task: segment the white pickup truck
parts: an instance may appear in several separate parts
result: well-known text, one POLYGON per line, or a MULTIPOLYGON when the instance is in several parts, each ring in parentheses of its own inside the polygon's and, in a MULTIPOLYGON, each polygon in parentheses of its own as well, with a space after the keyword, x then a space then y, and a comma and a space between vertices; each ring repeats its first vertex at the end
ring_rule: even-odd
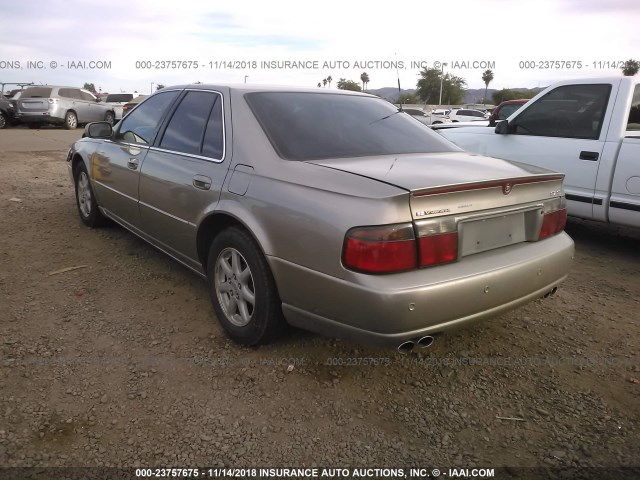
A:
POLYGON ((467 151, 534 165, 565 173, 565 191, 569 215, 615 224, 640 226, 640 79, 633 77, 570 80, 556 83, 545 89, 505 121, 498 123, 496 127, 473 126, 436 130, 443 136, 467 151))

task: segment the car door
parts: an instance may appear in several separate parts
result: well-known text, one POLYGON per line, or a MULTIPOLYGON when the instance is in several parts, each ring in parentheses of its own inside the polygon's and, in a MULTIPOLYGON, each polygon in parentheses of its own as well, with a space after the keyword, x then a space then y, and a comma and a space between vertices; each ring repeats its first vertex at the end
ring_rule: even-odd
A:
POLYGON ((141 171, 140 184, 140 209, 144 231, 155 239, 158 245, 194 268, 200 268, 196 244, 197 225, 206 213, 214 208, 219 198, 228 167, 226 156, 223 96, 221 92, 195 89, 186 91, 154 146, 150 148, 141 171))
POLYGON ((606 131, 603 127, 609 120, 612 108, 609 102, 611 94, 611 84, 578 84, 558 86, 520 112, 510 123, 509 134, 503 135, 488 143, 485 155, 527 163, 565 173, 565 192, 571 214, 585 218, 593 218, 593 204, 602 204, 604 198, 595 198, 595 188, 597 175, 605 143, 606 131))
POLYGON ((636 84, 634 88, 631 104, 628 113, 625 135, 620 146, 611 184, 611 194, 608 213, 609 221, 620 224, 635 226, 640 226, 640 84, 636 84))
POLYGON ((138 201, 139 173, 149 149, 159 129, 165 114, 180 94, 179 90, 158 93, 151 97, 134 112, 121 122, 110 140, 104 140, 90 159, 91 176, 98 200, 101 206, 106 209, 108 214, 128 227, 134 229, 139 229, 141 224, 138 201))
POLYGON ((107 110, 104 105, 98 102, 96 97, 88 91, 80 90, 80 94, 82 98, 83 107, 85 108, 86 116, 82 121, 79 117, 79 123, 87 123, 97 121, 103 121, 107 110))

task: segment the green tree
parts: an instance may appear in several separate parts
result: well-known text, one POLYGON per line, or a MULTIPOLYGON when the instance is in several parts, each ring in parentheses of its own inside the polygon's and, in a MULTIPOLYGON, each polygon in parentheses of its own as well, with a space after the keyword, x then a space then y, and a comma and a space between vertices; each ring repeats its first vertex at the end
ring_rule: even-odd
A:
POLYGON ((628 59, 624 64, 622 69, 623 75, 628 76, 635 76, 638 72, 640 69, 640 62, 636 60, 632 59, 628 59))
POLYGON ((322 83, 320 82, 318 82, 317 87, 320 88, 322 87, 322 83))
POLYGON ((433 105, 438 104, 440 97, 440 87, 442 83, 442 98, 445 104, 450 104, 450 105, 462 103, 464 96, 464 92, 466 85, 466 80, 460 77, 448 74, 442 75, 441 69, 429 68, 424 68, 420 73, 421 77, 417 83, 417 87, 416 94, 422 102, 433 105))
POLYGON ((522 90, 502 89, 493 93, 492 98, 495 105, 497 105, 503 101, 509 100, 520 99, 529 99, 534 97, 538 93, 533 90, 522 90))
POLYGON ((341 78, 337 83, 337 87, 338 89, 355 91, 362 91, 360 85, 356 82, 352 80, 346 80, 345 78, 341 78))
POLYGON ((485 90, 483 98, 483 105, 486 104, 486 95, 489 83, 494 79, 494 75, 492 71, 493 70, 488 69, 484 71, 482 75, 482 79, 485 84, 485 90))
POLYGON ((165 86, 164 84, 157 84, 156 87, 156 91, 160 90, 166 87, 165 86))
POLYGON ((399 96, 399 97, 396 102, 396 103, 409 104, 415 104, 419 103, 418 100, 417 96, 414 94, 404 93, 399 96))
POLYGON ((322 80, 323 87, 326 87, 327 83, 327 79, 326 78, 322 80))
POLYGON ((360 78, 362 82, 362 90, 365 90, 370 80, 370 79, 367 73, 365 72, 363 72, 360 77, 360 78))
POLYGON ((95 94, 97 93, 94 83, 84 83, 83 89, 84 89, 95 94))
POLYGON ((328 84, 329 84, 329 88, 331 87, 331 83, 333 79, 332 79, 331 75, 329 75, 326 80, 327 80, 328 84))

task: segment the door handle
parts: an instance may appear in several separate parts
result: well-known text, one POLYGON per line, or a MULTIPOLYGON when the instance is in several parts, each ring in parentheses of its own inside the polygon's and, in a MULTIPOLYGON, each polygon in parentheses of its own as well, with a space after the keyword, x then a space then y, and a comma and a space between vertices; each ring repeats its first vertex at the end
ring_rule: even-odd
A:
POLYGON ((211 178, 208 177, 203 175, 195 175, 193 178, 193 186, 199 189, 204 190, 208 190, 211 188, 212 182, 211 178))
POLYGON ((597 152, 585 151, 581 151, 580 154, 579 158, 582 160, 595 161, 597 161, 599 157, 599 153, 597 152))
POLYGON ((127 163, 128 168, 132 170, 137 170, 139 162, 138 163, 138 159, 134 158, 130 158, 128 162, 127 163))

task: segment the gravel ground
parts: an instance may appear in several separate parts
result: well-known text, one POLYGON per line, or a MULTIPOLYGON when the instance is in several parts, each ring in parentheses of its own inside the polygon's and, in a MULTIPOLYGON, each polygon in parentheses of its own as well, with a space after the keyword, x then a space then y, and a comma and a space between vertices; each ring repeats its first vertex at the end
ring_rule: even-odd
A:
POLYGON ((364 466, 517 467, 548 466, 611 467, 640 465, 640 368, 639 355, 640 231, 572 220, 566 228, 578 246, 574 268, 557 295, 467 329, 438 337, 433 346, 411 357, 296 331, 274 345, 252 349, 241 348, 227 340, 213 313, 204 281, 119 226, 90 231, 80 223, 65 163, 66 147, 81 131, 9 129, 0 134, 0 466, 271 466, 278 467, 325 466, 345 468, 364 466), (55 271, 76 265, 85 267, 50 276, 55 271))

